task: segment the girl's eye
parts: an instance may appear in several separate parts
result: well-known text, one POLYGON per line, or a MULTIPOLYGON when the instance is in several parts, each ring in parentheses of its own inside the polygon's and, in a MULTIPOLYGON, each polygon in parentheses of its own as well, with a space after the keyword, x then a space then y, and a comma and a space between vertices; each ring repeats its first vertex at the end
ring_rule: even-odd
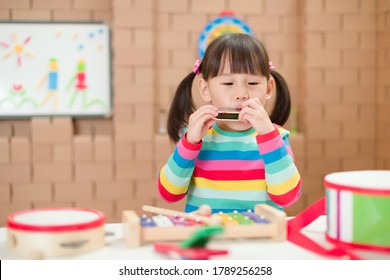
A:
POLYGON ((234 84, 230 82, 226 82, 228 83, 222 83, 222 85, 230 86, 234 84))
POLYGON ((247 84, 252 85, 258 85, 260 83, 256 82, 250 82, 247 84))

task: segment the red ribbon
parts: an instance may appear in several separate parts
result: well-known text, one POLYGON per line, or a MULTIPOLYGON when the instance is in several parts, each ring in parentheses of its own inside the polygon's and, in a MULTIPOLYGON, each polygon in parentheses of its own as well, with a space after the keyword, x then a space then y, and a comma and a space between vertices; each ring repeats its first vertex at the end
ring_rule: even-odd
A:
POLYGON ((349 250, 350 248, 341 244, 338 244, 331 249, 327 249, 323 247, 319 244, 302 233, 301 234, 301 229, 305 227, 311 223, 315 220, 320 216, 326 213, 325 201, 325 197, 324 197, 317 201, 300 213, 295 217, 287 222, 287 227, 288 235, 287 239, 291 242, 303 248, 313 252, 324 256, 333 258, 338 257, 336 258, 346 257, 352 260, 358 260, 362 258, 349 250))

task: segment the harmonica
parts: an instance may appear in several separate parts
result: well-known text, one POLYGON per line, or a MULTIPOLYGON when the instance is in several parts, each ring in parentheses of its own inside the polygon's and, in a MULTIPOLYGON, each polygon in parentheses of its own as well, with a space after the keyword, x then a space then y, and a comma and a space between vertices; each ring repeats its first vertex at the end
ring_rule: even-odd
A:
POLYGON ((240 110, 236 109, 221 109, 219 110, 218 111, 218 116, 215 117, 215 120, 224 121, 238 121, 238 117, 239 117, 240 110))

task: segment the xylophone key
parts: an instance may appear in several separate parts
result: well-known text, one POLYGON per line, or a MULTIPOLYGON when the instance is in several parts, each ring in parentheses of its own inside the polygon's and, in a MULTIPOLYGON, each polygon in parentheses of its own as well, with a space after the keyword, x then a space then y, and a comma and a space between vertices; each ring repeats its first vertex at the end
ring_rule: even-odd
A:
MULTIPOLYGON (((167 209, 144 205, 142 208, 143 210, 148 212, 157 213, 161 215, 167 215, 180 216, 187 219, 192 220, 210 225, 216 225, 220 224, 220 219, 217 217, 213 217, 203 216, 196 213, 198 211, 190 212, 192 213, 179 212, 167 209)), ((206 207, 202 206, 201 212, 205 214, 209 214, 207 213, 210 212, 206 207)))
POLYGON ((173 222, 175 226, 186 226, 190 225, 187 220, 182 217, 176 216, 168 216, 169 219, 173 222))
POLYGON ((156 225, 156 224, 153 220, 152 218, 148 217, 145 215, 144 214, 141 218, 140 223, 142 227, 155 227, 156 225))
POLYGON ((239 222, 227 214, 225 213, 222 212, 214 214, 215 216, 220 218, 221 220, 222 225, 226 225, 224 226, 231 225, 239 225, 239 222))
POLYGON ((190 220, 179 216, 168 216, 168 217, 172 222, 176 226, 190 226, 205 225, 204 223, 195 221, 194 220, 190 220))
POLYGON ((157 215, 159 216, 153 216, 152 218, 155 223, 158 227, 166 228, 173 227, 174 225, 172 221, 166 216, 162 215, 157 215))
POLYGON ((198 220, 188 220, 188 223, 191 225, 208 225, 203 222, 198 220))
POLYGON ((227 213, 227 215, 228 215, 238 222, 241 225, 250 224, 254 224, 255 222, 251 219, 249 217, 237 212, 237 211, 232 212, 234 213, 227 213))
POLYGON ((184 217, 176 216, 168 216, 169 219, 173 222, 175 226, 186 226, 201 225, 205 225, 204 223, 193 220, 185 219, 184 217))
POLYGON ((260 216, 249 210, 245 212, 242 212, 242 215, 246 216, 252 220, 256 223, 261 223, 266 224, 270 223, 270 221, 266 219, 262 216, 260 216))

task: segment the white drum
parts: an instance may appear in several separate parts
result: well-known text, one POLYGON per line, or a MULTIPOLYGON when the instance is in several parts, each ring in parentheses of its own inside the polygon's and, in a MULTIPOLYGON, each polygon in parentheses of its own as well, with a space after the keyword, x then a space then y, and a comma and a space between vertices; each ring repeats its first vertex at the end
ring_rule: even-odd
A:
POLYGON ((105 217, 103 213, 96 210, 76 208, 51 208, 47 209, 39 209, 16 212, 8 216, 7 221, 7 246, 9 250, 16 254, 32 259, 40 259, 59 256, 66 256, 75 255, 96 250, 104 246, 104 227, 105 217))
POLYGON ((358 248, 390 251, 390 171, 384 170, 369 170, 365 171, 356 171, 332 173, 326 176, 324 180, 327 201, 326 205, 328 222, 326 236, 329 241, 358 248))

